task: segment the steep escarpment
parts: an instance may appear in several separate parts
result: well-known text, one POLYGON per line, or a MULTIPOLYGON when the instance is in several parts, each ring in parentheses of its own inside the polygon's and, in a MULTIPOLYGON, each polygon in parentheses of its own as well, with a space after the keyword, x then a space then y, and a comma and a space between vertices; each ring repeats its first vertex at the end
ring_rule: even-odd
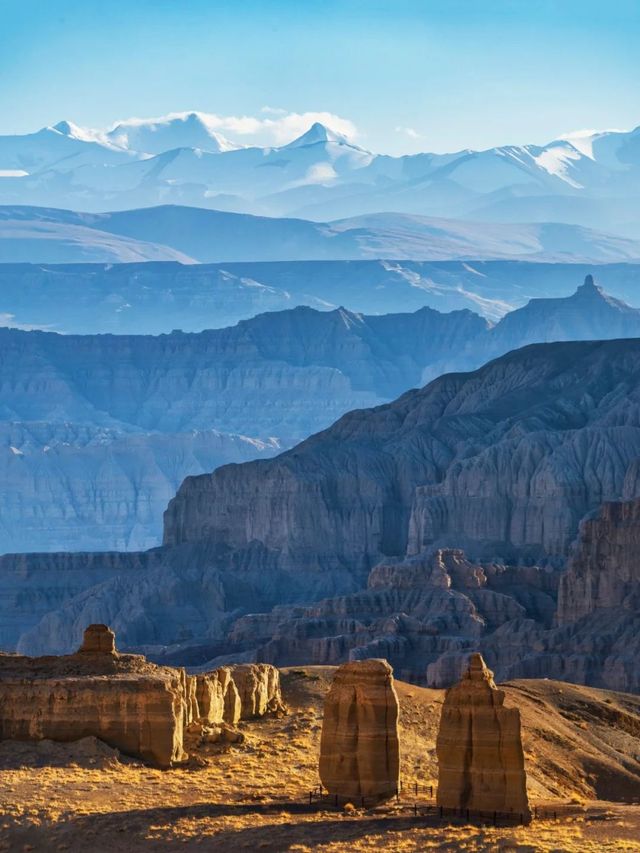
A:
POLYGON ((610 503, 603 504, 595 517, 587 519, 582 523, 579 537, 567 571, 562 577, 559 592, 557 621, 561 625, 570 624, 597 610, 610 610, 618 616, 622 610, 630 614, 638 611, 640 607, 640 566, 638 559, 640 544, 640 500, 610 503))
POLYGON ((0 506, 0 551, 143 549, 159 544, 163 511, 185 476, 210 471, 222 464, 268 456, 332 422, 346 410, 385 401, 419 381, 424 365, 486 328, 486 322, 468 310, 445 315, 426 308, 414 314, 366 317, 345 311, 322 312, 301 308, 254 318, 235 327, 196 334, 174 334, 155 337, 98 335, 74 336, 0 329, 0 506))
POLYGON ((432 545, 464 546, 472 554, 565 559, 581 518, 604 501, 620 497, 627 473, 640 453, 640 340, 534 345, 507 355, 470 374, 449 374, 387 405, 347 414, 332 427, 272 460, 222 467, 213 474, 187 478, 165 514, 165 545, 209 540, 237 550, 256 540, 277 554, 280 565, 310 570, 344 566, 365 573, 385 557, 415 554, 432 545))

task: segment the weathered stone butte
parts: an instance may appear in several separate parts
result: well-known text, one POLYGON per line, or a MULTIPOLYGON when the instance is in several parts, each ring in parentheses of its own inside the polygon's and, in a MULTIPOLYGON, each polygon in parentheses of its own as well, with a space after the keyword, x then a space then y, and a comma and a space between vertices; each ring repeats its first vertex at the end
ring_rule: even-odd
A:
POLYGON ((436 746, 439 769, 437 804, 448 809, 459 809, 490 814, 494 812, 520 814, 525 822, 530 820, 520 728, 520 714, 518 709, 504 707, 505 692, 496 688, 491 671, 487 668, 481 654, 471 654, 468 670, 460 682, 447 691, 443 706, 436 746))
POLYGON ((130 755, 139 757, 157 766, 168 767, 187 758, 184 746, 185 731, 194 727, 224 726, 226 740, 237 740, 243 737, 232 729, 241 717, 256 717, 283 708, 278 670, 268 664, 242 668, 239 677, 240 691, 235 680, 235 667, 226 667, 196 676, 188 675, 184 669, 158 666, 139 655, 121 654, 116 651, 114 634, 106 625, 91 625, 85 630, 83 642, 77 653, 65 656, 33 657, 0 654, 0 739, 74 741, 89 736, 94 736, 130 755), (241 693, 247 696, 245 709, 242 705, 241 693))
POLYGON ((399 749, 398 726, 399 705, 393 682, 392 667, 384 660, 372 659, 347 663, 338 668, 325 701, 320 753, 319 773, 322 783, 329 793, 347 798, 374 798, 380 800, 391 797, 397 792, 399 784, 399 749))

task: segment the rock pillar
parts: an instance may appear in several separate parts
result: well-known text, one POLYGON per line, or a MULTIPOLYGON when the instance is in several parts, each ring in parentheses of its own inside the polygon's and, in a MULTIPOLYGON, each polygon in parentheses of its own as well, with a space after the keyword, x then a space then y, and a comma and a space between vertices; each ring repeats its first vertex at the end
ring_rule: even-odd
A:
POLYGON ((386 799, 394 795, 399 785, 398 699, 394 688, 392 670, 386 660, 371 659, 346 663, 338 668, 325 701, 319 770, 322 783, 329 793, 356 801, 362 798, 386 799))
POLYGON ((518 709, 504 707, 505 692, 497 689, 491 673, 480 654, 473 654, 466 672, 460 682, 446 692, 436 746, 439 769, 437 804, 448 809, 457 809, 488 813, 514 813, 529 822, 530 814, 526 789, 526 778, 520 728, 520 714, 518 709))

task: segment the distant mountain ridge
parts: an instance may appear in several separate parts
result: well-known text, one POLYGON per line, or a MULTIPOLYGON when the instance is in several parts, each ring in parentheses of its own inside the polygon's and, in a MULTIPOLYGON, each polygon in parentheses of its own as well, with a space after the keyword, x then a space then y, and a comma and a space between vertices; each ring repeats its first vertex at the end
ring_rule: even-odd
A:
POLYGON ((184 477, 209 471, 224 463, 267 457, 324 428, 351 410, 378 406, 444 372, 461 370, 552 334, 558 339, 640 337, 640 311, 606 295, 589 277, 572 297, 535 300, 494 325, 467 309, 443 314, 426 306, 413 313, 369 316, 342 308, 323 312, 306 307, 262 314, 231 327, 194 334, 177 332, 163 335, 66 335, 0 328, 0 550, 138 549, 159 544, 162 511, 184 477))
MULTIPOLYGON (((161 334, 177 329, 187 332, 226 327, 264 312, 279 311, 302 305, 328 311, 342 306, 351 311, 368 315, 415 311, 425 306, 444 312, 468 308, 493 322, 536 297, 556 298, 574 293, 576 283, 594 270, 592 264, 552 264, 506 261, 454 261, 432 262, 400 261, 320 261, 312 262, 256 262, 189 265, 174 263, 97 264, 0 264, 0 326, 44 329, 66 333, 161 334)), ((640 292, 640 264, 605 264, 597 266, 598 279, 607 292, 634 305, 640 292)))
POLYGON ((421 378, 424 383, 444 373, 474 370, 487 362, 508 352, 530 344, 574 340, 601 340, 640 337, 640 309, 633 308, 626 303, 609 295, 596 284, 593 275, 589 274, 573 295, 561 298, 534 298, 524 306, 503 316, 498 323, 467 343, 461 350, 456 350, 452 358, 428 367, 421 378))
POLYGON ((324 223, 290 218, 276 218, 179 206, 162 206, 101 214, 22 206, 0 206, 0 262, 32 262, 43 263, 167 261, 212 263, 230 261, 336 260, 382 258, 394 260, 519 259, 547 262, 595 262, 640 260, 640 241, 613 236, 577 226, 554 223, 499 224, 466 222, 400 214, 377 214, 324 223))
POLYGON ((640 128, 627 132, 609 131, 554 140, 546 145, 505 145, 482 151, 464 150, 447 154, 427 153, 394 157, 369 152, 318 123, 297 139, 277 148, 241 147, 220 136, 207 122, 206 114, 188 113, 162 119, 125 121, 109 132, 90 131, 66 121, 28 135, 0 137, 0 202, 97 211, 137 208, 169 203, 272 216, 292 216, 325 221, 385 211, 433 217, 484 222, 561 222, 640 239, 640 128))

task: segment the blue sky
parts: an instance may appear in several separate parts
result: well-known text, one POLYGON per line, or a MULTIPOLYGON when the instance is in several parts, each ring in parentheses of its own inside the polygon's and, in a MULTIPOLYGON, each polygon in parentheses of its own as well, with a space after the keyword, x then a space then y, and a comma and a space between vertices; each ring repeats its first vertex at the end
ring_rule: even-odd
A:
POLYGON ((257 117, 258 131, 241 141, 267 141, 277 117, 325 111, 351 123, 357 132, 356 141, 372 150, 393 153, 481 148, 497 144, 549 141, 562 133, 582 128, 630 128, 640 124, 640 0, 581 0, 513 0, 224 0, 0 0, 0 133, 27 132, 65 118, 90 127, 105 127, 118 119, 161 115, 193 108, 225 117, 257 117))

